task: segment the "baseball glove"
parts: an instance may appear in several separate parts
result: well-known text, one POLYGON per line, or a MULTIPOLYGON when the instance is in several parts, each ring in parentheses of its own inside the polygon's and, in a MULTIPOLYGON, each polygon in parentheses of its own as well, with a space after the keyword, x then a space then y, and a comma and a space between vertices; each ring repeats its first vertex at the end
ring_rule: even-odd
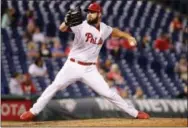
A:
POLYGON ((70 9, 65 16, 65 17, 64 21, 66 25, 70 27, 78 25, 82 23, 83 19, 82 20, 82 15, 81 8, 79 7, 74 8, 76 9, 70 9))

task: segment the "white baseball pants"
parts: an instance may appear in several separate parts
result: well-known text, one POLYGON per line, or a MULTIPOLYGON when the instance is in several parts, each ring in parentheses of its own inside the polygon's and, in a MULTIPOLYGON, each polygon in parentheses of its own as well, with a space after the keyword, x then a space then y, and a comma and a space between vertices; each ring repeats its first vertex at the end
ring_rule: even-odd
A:
POLYGON ((127 104, 117 93, 112 91, 109 87, 108 85, 98 71, 96 65, 86 66, 84 66, 74 62, 72 62, 68 59, 65 63, 61 70, 58 73, 55 79, 52 83, 52 84, 48 86, 42 94, 37 101, 30 110, 32 113, 36 115, 39 114, 55 94, 58 90, 62 90, 64 89, 76 81, 81 81, 88 85, 91 88, 100 95, 104 97, 122 110, 130 115, 134 117, 137 117, 138 113, 138 111, 133 107, 127 104))

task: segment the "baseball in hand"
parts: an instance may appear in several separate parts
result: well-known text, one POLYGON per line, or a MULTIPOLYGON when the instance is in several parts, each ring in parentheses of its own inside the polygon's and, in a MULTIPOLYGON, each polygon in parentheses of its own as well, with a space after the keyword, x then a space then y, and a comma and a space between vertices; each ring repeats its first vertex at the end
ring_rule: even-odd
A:
POLYGON ((131 46, 135 46, 136 45, 136 41, 135 38, 131 38, 129 39, 129 43, 131 46))
POLYGON ((130 41, 132 42, 129 42, 131 46, 135 46, 135 42, 134 41, 130 41))

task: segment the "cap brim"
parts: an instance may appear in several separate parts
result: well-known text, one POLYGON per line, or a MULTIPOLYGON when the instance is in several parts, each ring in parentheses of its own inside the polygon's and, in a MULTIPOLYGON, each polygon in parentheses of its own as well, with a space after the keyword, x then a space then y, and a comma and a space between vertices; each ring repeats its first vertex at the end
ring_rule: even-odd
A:
POLYGON ((90 9, 84 9, 85 12, 91 11, 99 13, 98 12, 98 11, 90 9))
POLYGON ((88 9, 84 9, 85 13, 86 12, 90 11, 88 9))

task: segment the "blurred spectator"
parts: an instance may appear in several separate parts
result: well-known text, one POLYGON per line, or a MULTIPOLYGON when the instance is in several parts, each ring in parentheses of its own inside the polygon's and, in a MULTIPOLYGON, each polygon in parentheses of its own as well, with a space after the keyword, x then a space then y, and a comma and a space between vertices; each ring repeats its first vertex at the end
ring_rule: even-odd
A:
POLYGON ((8 8, 4 14, 3 14, 2 18, 1 27, 4 28, 9 27, 7 26, 16 27, 17 26, 17 22, 18 18, 16 12, 17 11, 13 8, 9 8, 9 10, 8 8))
POLYGON ((165 33, 161 34, 161 36, 155 40, 154 47, 156 49, 160 51, 163 51, 170 50, 172 47, 169 36, 165 33))
POLYGON ((47 58, 52 56, 50 49, 49 49, 47 44, 46 43, 42 43, 40 48, 39 53, 41 57, 47 57, 47 58))
POLYGON ((178 97, 175 98, 183 98, 187 99, 188 97, 188 86, 186 85, 184 85, 184 89, 183 92, 176 96, 178 97))
POLYGON ((173 42, 179 41, 179 32, 182 28, 182 24, 179 18, 179 17, 176 16, 171 22, 170 25, 170 31, 172 35, 171 34, 173 42))
POLYGON ((180 30, 182 27, 182 23, 180 21, 179 17, 176 17, 171 21, 170 26, 170 32, 172 32, 180 30))
POLYGON ((176 64, 175 68, 175 72, 177 72, 180 76, 180 77, 183 81, 187 83, 188 81, 188 63, 186 57, 187 56, 181 56, 180 61, 176 64))
POLYGON ((104 69, 105 72, 109 72, 112 64, 112 61, 110 59, 106 59, 104 63, 105 64, 102 64, 100 65, 102 69, 104 69))
MULTIPOLYGON (((99 67, 98 69, 100 74, 102 75, 105 80, 108 84, 111 90, 119 94, 121 94, 119 93, 124 94, 120 91, 122 90, 116 85, 114 80, 113 79, 109 79, 107 75, 107 72, 101 67, 102 68, 99 67)), ((107 58, 107 60, 108 60, 108 59, 107 58)))
POLYGON ((122 88, 119 87, 119 95, 123 98, 129 98, 129 88, 126 87, 122 88))
POLYGON ((140 50, 142 49, 149 48, 150 47, 150 43, 149 45, 151 38, 151 37, 147 35, 145 35, 142 39, 140 44, 139 42, 139 46, 140 50))
POLYGON ((15 95, 23 95, 24 92, 23 91, 21 86, 22 78, 23 78, 22 74, 16 72, 16 73, 13 74, 10 80, 9 86, 9 90, 10 94, 15 95))
POLYGON ((33 37, 33 35, 35 31, 36 25, 34 21, 33 20, 29 20, 27 26, 26 32, 24 34, 24 40, 26 40, 26 42, 29 41, 31 41, 33 37))
POLYGON ((134 99, 143 99, 144 98, 144 94, 142 89, 139 87, 137 87, 136 90, 135 94, 133 96, 134 99))
POLYGON ((28 9, 24 14, 21 19, 21 25, 24 27, 28 25, 30 23, 28 22, 33 22, 34 23, 35 22, 35 18, 34 15, 33 10, 28 9))
POLYGON ((37 57, 39 58, 36 58, 34 63, 29 66, 29 74, 34 77, 41 77, 46 75, 47 73, 47 69, 44 63, 44 62, 41 57, 37 57))
POLYGON ((37 43, 38 42, 44 43, 45 41, 45 37, 43 33, 41 32, 39 27, 36 27, 34 31, 34 33, 32 37, 32 40, 37 43))
POLYGON ((2 22, 1 24, 3 29, 4 28, 5 28, 9 26, 13 28, 17 27, 18 23, 18 14, 17 14, 15 9, 14 8, 10 8, 6 10, 6 14, 5 12, 2 18, 2 22))
POLYGON ((35 33, 35 29, 36 27, 35 22, 31 21, 29 21, 29 23, 27 25, 27 32, 32 35, 33 35, 34 31, 35 33))
POLYGON ((24 94, 27 95, 36 94, 37 91, 34 84, 33 83, 29 74, 24 74, 23 77, 23 82, 21 84, 22 89, 24 94))
POLYGON ((27 52, 28 57, 34 57, 34 58, 39 56, 39 52, 37 51, 39 51, 36 43, 35 43, 31 41, 29 43, 28 41, 27 48, 28 51, 27 52))
POLYGON ((34 34, 27 31, 23 34, 23 39, 24 43, 26 43, 32 41, 32 36, 34 34))
POLYGON ((6 28, 10 25, 11 19, 11 14, 9 10, 10 9, 6 9, 5 13, 3 14, 1 22, 1 26, 2 28, 6 28))
POLYGON ((33 21, 29 21, 28 25, 27 23, 27 28, 24 34, 23 35, 23 41, 26 43, 30 41, 32 41, 33 35, 35 31, 36 26, 34 22, 33 21))
POLYGON ((126 87, 122 87, 118 86, 114 83, 114 81, 109 79, 108 81, 107 79, 108 86, 109 84, 110 89, 118 94, 123 98, 129 98, 129 91, 127 90, 130 90, 126 87))
POLYGON ((65 56, 61 43, 60 43, 59 39, 52 39, 54 40, 53 44, 53 48, 51 49, 52 55, 52 56, 56 58, 60 58, 65 56))
POLYGON ((107 74, 107 78, 111 80, 114 80, 116 85, 121 85, 125 84, 125 81, 121 74, 120 70, 117 64, 112 64, 110 70, 107 74))
POLYGON ((109 54, 110 55, 113 57, 115 57, 115 59, 118 59, 120 56, 120 45, 119 38, 115 38, 113 37, 109 39, 108 39, 106 43, 106 47, 107 51, 109 54))
POLYGON ((135 46, 131 46, 127 39, 120 39, 119 42, 122 49, 130 50, 134 50, 136 47, 135 46))

